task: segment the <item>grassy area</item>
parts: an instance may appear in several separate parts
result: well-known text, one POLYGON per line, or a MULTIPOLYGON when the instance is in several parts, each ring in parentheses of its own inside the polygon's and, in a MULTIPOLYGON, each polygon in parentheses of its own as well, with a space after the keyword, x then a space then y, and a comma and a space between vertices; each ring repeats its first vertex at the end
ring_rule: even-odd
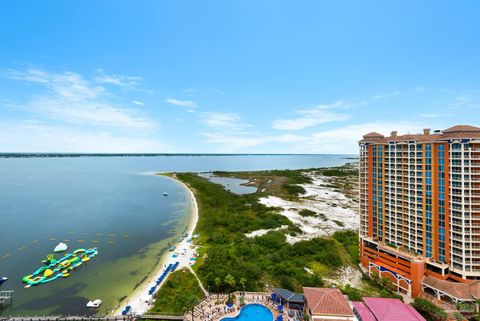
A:
POLYGON ((239 178, 249 180, 249 185, 256 186, 258 192, 279 197, 290 200, 296 200, 299 195, 305 192, 304 188, 297 185, 311 183, 311 178, 304 174, 308 172, 325 176, 330 179, 330 186, 336 190, 352 196, 357 193, 356 187, 358 179, 358 171, 357 167, 351 164, 347 164, 342 166, 329 168, 315 168, 300 170, 276 170, 256 171, 234 172, 217 171, 213 173, 217 176, 239 178))
MULTIPOLYGON (((352 262, 347 245, 334 238, 319 238, 299 242, 292 245, 286 242, 285 233, 295 233, 299 230, 285 217, 259 203, 258 198, 265 195, 261 193, 237 195, 227 191, 221 186, 191 173, 180 173, 176 177, 193 189, 199 206, 200 216, 196 231, 200 236, 199 242, 202 244, 201 257, 195 270, 206 286, 215 291, 222 291, 242 289, 254 291, 264 289, 266 284, 298 291, 304 286, 323 286, 322 277, 341 266, 352 262), (261 229, 273 229, 287 224, 287 231, 270 232, 263 236, 254 238, 247 238, 244 234, 261 229), (306 268, 313 272, 308 272, 306 268)), ((267 171, 262 173, 266 174, 273 172, 277 175, 283 173, 288 176, 282 178, 286 185, 293 181, 306 182, 308 178, 299 171, 267 171)))
POLYGON ((156 301, 154 306, 151 310, 151 312, 170 314, 183 314, 195 304, 204 298, 204 294, 200 288, 197 280, 193 274, 188 269, 184 268, 175 272, 168 277, 168 279, 156 295, 156 301))
POLYGON ((306 191, 296 184, 303 184, 310 183, 311 179, 302 172, 304 171, 296 170, 267 170, 265 171, 230 172, 218 171, 214 172, 214 175, 224 177, 232 177, 246 179, 250 181, 250 184, 256 186, 258 191, 269 195, 273 195, 289 199, 295 198, 306 191))

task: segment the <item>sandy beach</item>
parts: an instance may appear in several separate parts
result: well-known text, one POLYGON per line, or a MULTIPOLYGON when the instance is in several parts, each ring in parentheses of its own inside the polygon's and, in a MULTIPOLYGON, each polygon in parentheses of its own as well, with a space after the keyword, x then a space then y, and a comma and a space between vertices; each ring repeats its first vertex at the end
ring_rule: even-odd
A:
MULTIPOLYGON (((190 259, 196 256, 196 249, 192 242, 192 237, 198 221, 198 206, 193 192, 182 182, 174 178, 167 176, 163 176, 176 181, 183 186, 188 192, 191 205, 191 214, 186 233, 188 237, 184 237, 181 242, 173 244, 176 248, 174 252, 166 252, 162 257, 157 266, 155 273, 153 273, 138 287, 121 302, 118 308, 113 310, 111 315, 118 316, 127 305, 131 306, 131 312, 133 315, 146 313, 152 306, 152 302, 151 298, 148 294, 149 289, 156 284, 155 282, 161 275, 169 264, 179 263, 177 270, 185 267, 190 268, 193 261, 190 259), (174 253, 178 255, 177 257, 173 257, 174 253)), ((167 276, 157 287, 156 293, 163 285, 168 278, 167 276)))

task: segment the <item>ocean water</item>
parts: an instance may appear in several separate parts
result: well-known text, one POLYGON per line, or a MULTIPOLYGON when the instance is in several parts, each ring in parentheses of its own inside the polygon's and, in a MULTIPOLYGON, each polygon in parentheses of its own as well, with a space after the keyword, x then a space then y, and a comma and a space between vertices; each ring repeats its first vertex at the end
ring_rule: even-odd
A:
POLYGON ((235 171, 246 170, 325 167, 340 165, 350 161, 351 155, 234 155, 230 156, 166 156, 144 157, 71 157, 41 158, 0 158, 0 276, 6 276, 10 279, 0 286, 0 290, 15 290, 13 304, 0 311, 0 315, 86 315, 93 314, 84 306, 88 301, 100 298, 104 303, 97 313, 105 314, 118 304, 120 300, 133 290, 152 272, 171 241, 175 240, 186 229, 190 212, 190 201, 184 187, 171 179, 153 174, 157 172, 183 171, 204 172, 219 170, 235 171), (23 287, 21 279, 39 268, 43 259, 52 252, 55 245, 65 240, 69 246, 69 251, 79 248, 98 247, 99 254, 90 262, 72 273, 70 277, 27 289, 23 287))

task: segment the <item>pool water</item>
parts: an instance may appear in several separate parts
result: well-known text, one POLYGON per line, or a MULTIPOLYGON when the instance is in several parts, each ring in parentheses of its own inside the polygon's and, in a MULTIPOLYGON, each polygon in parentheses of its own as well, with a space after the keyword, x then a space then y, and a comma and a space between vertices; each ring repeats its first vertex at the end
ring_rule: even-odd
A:
POLYGON ((250 304, 245 306, 241 310, 239 315, 235 317, 229 317, 221 319, 221 321, 273 321, 273 315, 271 311, 266 307, 262 305, 258 304, 250 304))

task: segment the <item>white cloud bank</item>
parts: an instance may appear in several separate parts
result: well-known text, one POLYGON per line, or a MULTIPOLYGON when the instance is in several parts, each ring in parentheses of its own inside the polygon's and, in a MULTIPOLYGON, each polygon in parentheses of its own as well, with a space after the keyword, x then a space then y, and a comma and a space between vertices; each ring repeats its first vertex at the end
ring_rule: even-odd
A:
POLYGON ((224 132, 218 132, 204 133, 208 143, 216 144, 220 146, 220 151, 225 152, 240 152, 245 148, 259 147, 266 149, 270 152, 303 153, 329 153, 352 154, 358 153, 358 142, 365 134, 374 130, 387 135, 393 130, 397 130, 399 134, 408 133, 420 133, 425 126, 425 123, 404 121, 392 122, 375 121, 366 123, 350 125, 328 130, 319 131, 309 134, 287 134, 279 135, 264 133, 224 132))
POLYGON ((30 112, 41 114, 53 120, 60 121, 65 123, 109 127, 120 127, 140 129, 151 129, 157 126, 155 122, 137 109, 126 108, 114 101, 113 94, 103 87, 89 81, 79 74, 71 72, 51 73, 38 69, 32 68, 25 71, 10 70, 6 73, 6 77, 36 84, 46 89, 45 93, 34 97, 21 104, 30 112))
POLYGON ((180 100, 172 98, 168 98, 164 100, 166 101, 165 102, 171 105, 182 107, 196 108, 196 104, 194 101, 188 100, 180 100))
POLYGON ((337 121, 344 121, 349 119, 350 115, 333 111, 332 109, 348 107, 344 101, 338 101, 332 104, 321 105, 311 108, 298 110, 294 112, 295 117, 288 119, 278 119, 273 122, 272 127, 278 130, 299 130, 325 123, 337 121))
POLYGON ((2 146, 2 152, 61 152, 84 153, 134 153, 157 152, 164 152, 169 151, 169 147, 158 140, 147 137, 139 137, 103 130, 90 131, 86 132, 80 129, 62 126, 44 124, 36 121, 26 121, 22 122, 0 122, 0 146, 2 146))

